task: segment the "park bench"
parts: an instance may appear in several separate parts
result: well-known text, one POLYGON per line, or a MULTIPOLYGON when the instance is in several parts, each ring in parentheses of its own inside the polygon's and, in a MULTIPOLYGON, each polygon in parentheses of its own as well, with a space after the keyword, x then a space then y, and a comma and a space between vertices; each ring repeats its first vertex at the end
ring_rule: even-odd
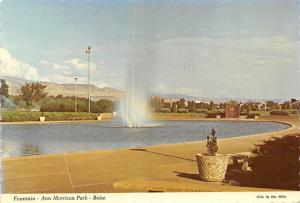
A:
POLYGON ((242 154, 232 154, 230 157, 229 165, 229 169, 233 169, 238 170, 247 171, 248 169, 248 155, 242 154))

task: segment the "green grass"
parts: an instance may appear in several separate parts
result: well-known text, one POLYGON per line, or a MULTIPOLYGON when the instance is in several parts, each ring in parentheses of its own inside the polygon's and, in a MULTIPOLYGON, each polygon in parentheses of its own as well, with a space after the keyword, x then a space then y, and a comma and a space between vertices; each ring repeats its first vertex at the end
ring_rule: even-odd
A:
POLYGON ((46 117, 46 121, 63 121, 76 119, 83 118, 86 120, 96 120, 97 116, 96 114, 89 114, 85 112, 73 113, 75 112, 29 112, 21 111, 23 112, 13 111, 8 111, 6 112, 2 112, 2 121, 7 122, 13 122, 32 121, 39 121, 39 120, 41 116, 45 116, 46 117))

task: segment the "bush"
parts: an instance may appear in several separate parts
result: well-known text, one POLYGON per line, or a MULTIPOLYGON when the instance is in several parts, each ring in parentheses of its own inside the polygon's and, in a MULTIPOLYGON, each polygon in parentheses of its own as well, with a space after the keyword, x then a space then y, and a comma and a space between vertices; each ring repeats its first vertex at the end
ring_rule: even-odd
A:
POLYGON ((246 112, 240 112, 240 116, 248 116, 248 113, 246 112))
POLYGON ((217 112, 208 112, 206 118, 216 118, 218 114, 217 112))
POLYGON ((285 111, 279 110, 274 110, 276 111, 272 111, 271 110, 270 115, 286 116, 289 116, 289 113, 285 111))
POLYGON ((247 116, 247 118, 252 119, 256 118, 254 117, 256 116, 260 116, 260 114, 258 113, 249 113, 247 116))
POLYGON ((263 187, 279 188, 288 189, 298 189, 299 175, 299 169, 300 165, 299 158, 300 134, 292 134, 294 135, 289 135, 279 138, 275 137, 265 141, 261 144, 255 146, 255 147, 251 152, 255 155, 249 159, 249 164, 254 174, 258 176, 263 182, 263 187))
POLYGON ((217 118, 218 114, 221 118, 225 118, 225 113, 224 112, 214 111, 210 111, 205 114, 207 114, 206 118, 217 118))

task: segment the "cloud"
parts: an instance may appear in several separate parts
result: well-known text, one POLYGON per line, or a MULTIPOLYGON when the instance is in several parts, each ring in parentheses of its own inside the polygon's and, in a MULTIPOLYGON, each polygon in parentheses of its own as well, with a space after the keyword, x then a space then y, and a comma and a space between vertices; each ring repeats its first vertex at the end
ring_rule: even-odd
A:
POLYGON ((43 66, 50 66, 52 64, 50 63, 46 60, 42 60, 41 62, 40 60, 40 64, 43 66))
POLYGON ((171 90, 166 84, 160 83, 158 84, 157 84, 151 88, 151 91, 158 94, 163 94, 170 93, 171 90))
POLYGON ((77 58, 74 58, 68 61, 65 61, 65 63, 79 69, 86 69, 88 68, 88 64, 85 62, 77 58))
MULTIPOLYGON (((88 63, 78 58, 74 58, 58 63, 52 63, 48 61, 42 61, 39 63, 50 68, 51 74, 47 76, 44 76, 43 79, 50 82, 65 83, 74 83, 74 77, 78 77, 78 82, 81 83, 87 83, 88 81, 88 63)), ((109 78, 110 74, 107 74, 108 70, 108 69, 104 63, 102 62, 94 63, 96 62, 91 62, 90 65, 90 80, 91 84, 95 84, 100 87, 110 86, 109 85, 109 78), (102 76, 106 75, 103 73, 106 73, 107 78, 102 76)))
POLYGON ((55 64, 52 65, 52 69, 55 71, 68 72, 70 68, 69 66, 55 63, 55 64))
POLYGON ((0 48, 0 75, 5 76, 19 77, 22 78, 33 80, 38 80, 39 77, 38 72, 36 68, 24 62, 17 59, 10 55, 10 53, 4 48, 0 48))

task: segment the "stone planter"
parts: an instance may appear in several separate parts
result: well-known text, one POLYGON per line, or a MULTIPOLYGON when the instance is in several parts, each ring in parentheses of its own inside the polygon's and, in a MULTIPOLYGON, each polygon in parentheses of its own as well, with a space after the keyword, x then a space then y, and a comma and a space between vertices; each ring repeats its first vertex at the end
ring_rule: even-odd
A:
POLYGON ((228 155, 217 154, 216 156, 207 155, 203 154, 196 154, 197 162, 199 171, 199 175, 202 180, 212 182, 220 182, 224 180, 228 164, 229 159, 228 155))
POLYGON ((102 118, 101 114, 100 116, 97 116, 97 120, 101 120, 102 118))
POLYGON ((43 115, 41 118, 40 116, 40 121, 43 122, 45 121, 45 117, 43 115))

